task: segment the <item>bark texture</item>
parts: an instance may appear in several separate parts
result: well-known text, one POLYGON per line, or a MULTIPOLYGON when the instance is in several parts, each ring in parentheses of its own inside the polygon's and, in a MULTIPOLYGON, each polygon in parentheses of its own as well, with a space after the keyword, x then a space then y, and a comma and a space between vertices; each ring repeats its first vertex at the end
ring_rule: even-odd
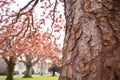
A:
POLYGON ((120 80, 120 0, 64 0, 65 7, 66 25, 66 30, 64 42, 63 55, 62 66, 61 73, 59 79, 60 80, 120 80))
POLYGON ((7 64, 7 75, 6 80, 14 80, 13 76, 14 72, 15 63, 14 62, 12 58, 11 57, 9 61, 7 60, 5 60, 7 64))

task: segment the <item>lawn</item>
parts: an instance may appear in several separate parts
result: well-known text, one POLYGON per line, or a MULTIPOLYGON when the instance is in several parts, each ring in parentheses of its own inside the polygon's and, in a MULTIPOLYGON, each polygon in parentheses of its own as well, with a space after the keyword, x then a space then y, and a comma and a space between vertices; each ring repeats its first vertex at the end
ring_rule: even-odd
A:
MULTIPOLYGON (((17 80, 58 80, 59 75, 58 77, 58 75, 54 77, 53 77, 50 75, 38 76, 40 75, 33 75, 33 77, 31 78, 22 78, 22 76, 14 76, 14 79, 17 80)), ((5 76, 0 76, 0 80, 4 80, 5 78, 5 76)))

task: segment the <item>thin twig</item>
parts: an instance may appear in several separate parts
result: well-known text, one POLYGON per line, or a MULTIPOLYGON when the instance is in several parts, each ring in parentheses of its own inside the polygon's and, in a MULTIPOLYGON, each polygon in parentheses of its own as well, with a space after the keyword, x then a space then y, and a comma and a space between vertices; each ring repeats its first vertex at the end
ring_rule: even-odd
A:
POLYGON ((33 14, 32 13, 31 19, 32 17, 32 26, 35 31, 33 32, 36 32, 36 28, 34 26, 33 14))
POLYGON ((37 4, 39 0, 35 0, 37 1, 34 0, 31 0, 30 2, 21 9, 20 10, 17 15, 15 23, 17 22, 19 17, 22 15, 28 13, 26 12, 31 12, 37 4), (21 12, 29 6, 33 1, 35 1, 35 2, 30 10, 22 13, 21 12))
POLYGON ((53 26, 55 22, 55 12, 57 5, 57 0, 55 0, 55 4, 53 10, 53 14, 51 27, 52 30, 48 38, 50 38, 51 34, 52 36, 53 30, 53 26))

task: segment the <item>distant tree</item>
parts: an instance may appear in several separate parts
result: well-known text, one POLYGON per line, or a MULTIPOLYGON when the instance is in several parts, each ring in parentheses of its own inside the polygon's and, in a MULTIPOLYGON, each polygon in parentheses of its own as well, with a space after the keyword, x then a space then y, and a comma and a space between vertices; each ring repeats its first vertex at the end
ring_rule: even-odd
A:
POLYGON ((26 69, 24 77, 32 77, 32 67, 41 59, 45 56, 45 54, 42 47, 42 36, 38 33, 37 32, 33 34, 34 35, 28 36, 29 37, 23 39, 24 44, 23 45, 25 49, 23 52, 23 54, 19 57, 18 61, 19 59, 19 61, 24 63, 26 67, 26 69))
POLYGON ((52 76, 55 76, 56 75, 55 72, 59 73, 60 71, 60 67, 61 66, 53 65, 47 70, 50 72, 52 72, 52 76))
POLYGON ((61 48, 58 47, 61 47, 57 44, 54 44, 56 43, 52 41, 48 41, 48 38, 49 34, 50 33, 46 32, 42 34, 38 34, 40 33, 36 31, 36 33, 34 33, 34 35, 27 38, 22 39, 23 43, 24 41, 23 45, 25 49, 23 52, 22 50, 23 54, 19 57, 19 61, 24 63, 26 67, 26 69, 24 77, 32 77, 32 68, 39 60, 44 61, 47 59, 50 59, 55 62, 52 63, 56 63, 58 61, 58 57, 61 53, 61 48), (58 53, 55 53, 56 52, 58 53), (52 59, 53 58, 55 59, 52 59))
POLYGON ((3 48, 3 52, 1 52, 1 56, 4 61, 6 62, 7 66, 7 76, 6 80, 13 80, 14 69, 17 59, 21 54, 24 49, 21 45, 22 45, 20 42, 14 45, 8 50, 6 50, 8 51, 4 50, 5 47, 8 48, 7 46, 6 46, 8 44, 4 43, 7 44, 5 45, 4 44, 0 45, 1 49, 3 48))

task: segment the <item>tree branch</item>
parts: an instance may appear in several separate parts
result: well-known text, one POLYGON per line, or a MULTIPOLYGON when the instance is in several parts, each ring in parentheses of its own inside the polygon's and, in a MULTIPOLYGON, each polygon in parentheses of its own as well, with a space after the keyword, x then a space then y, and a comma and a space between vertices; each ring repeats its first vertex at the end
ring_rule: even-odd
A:
POLYGON ((57 0, 55 0, 55 4, 53 10, 53 16, 52 21, 53 21, 51 25, 51 30, 52 28, 51 35, 53 31, 53 27, 55 20, 55 10, 57 6, 57 0))
POLYGON ((32 13, 31 19, 32 17, 32 26, 35 31, 33 32, 36 32, 36 28, 34 26, 33 14, 32 13))
POLYGON ((57 6, 57 0, 55 0, 55 4, 53 10, 53 14, 52 21, 53 21, 51 25, 51 28, 52 30, 48 38, 49 40, 51 35, 52 35, 53 31, 53 26, 55 22, 55 10, 57 6))
POLYGON ((17 22, 20 16, 27 13, 27 12, 31 12, 37 4, 39 0, 35 0, 37 1, 33 0, 31 0, 30 2, 21 9, 19 11, 17 15, 15 23, 17 22), (33 2, 34 2, 35 1, 35 2, 31 9, 23 13, 20 13, 25 9, 33 2))

